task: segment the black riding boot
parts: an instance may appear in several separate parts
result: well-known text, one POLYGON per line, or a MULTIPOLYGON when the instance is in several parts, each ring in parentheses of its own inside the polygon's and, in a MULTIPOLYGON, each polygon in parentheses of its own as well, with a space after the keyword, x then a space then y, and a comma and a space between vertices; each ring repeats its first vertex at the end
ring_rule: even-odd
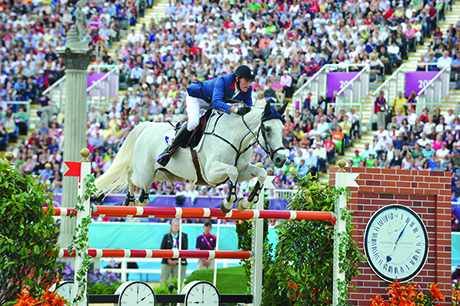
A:
POLYGON ((192 132, 188 131, 187 128, 187 124, 184 124, 177 133, 173 141, 170 146, 168 146, 164 152, 160 154, 156 160, 161 166, 165 167, 168 163, 173 154, 172 149, 176 148, 176 147, 181 145, 183 142, 188 140, 192 133, 192 132))

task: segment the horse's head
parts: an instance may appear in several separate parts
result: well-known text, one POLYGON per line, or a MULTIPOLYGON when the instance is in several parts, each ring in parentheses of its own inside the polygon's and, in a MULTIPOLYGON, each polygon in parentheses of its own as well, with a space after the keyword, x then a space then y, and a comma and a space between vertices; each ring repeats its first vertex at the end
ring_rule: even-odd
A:
POLYGON ((264 111, 262 115, 261 131, 262 135, 262 139, 260 139, 261 146, 266 152, 270 157, 276 167, 280 168, 283 167, 286 161, 286 157, 284 153, 284 147, 282 142, 283 138, 284 128, 284 121, 283 114, 287 104, 285 104, 278 110, 268 102, 265 107, 264 111))

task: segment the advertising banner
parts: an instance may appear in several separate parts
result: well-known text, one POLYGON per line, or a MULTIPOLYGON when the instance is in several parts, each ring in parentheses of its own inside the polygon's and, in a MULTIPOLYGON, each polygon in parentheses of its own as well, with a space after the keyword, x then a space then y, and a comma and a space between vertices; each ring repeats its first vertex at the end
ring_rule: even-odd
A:
POLYGON ((327 76, 327 97, 329 98, 333 97, 334 90, 338 92, 349 83, 349 81, 353 79, 358 73, 358 72, 336 72, 332 73, 328 73, 327 76))
POLYGON ((435 71, 423 72, 418 71, 420 72, 407 72, 406 75, 405 96, 405 97, 409 97, 410 93, 413 91, 417 94, 420 90, 426 86, 436 75, 439 72, 435 71))

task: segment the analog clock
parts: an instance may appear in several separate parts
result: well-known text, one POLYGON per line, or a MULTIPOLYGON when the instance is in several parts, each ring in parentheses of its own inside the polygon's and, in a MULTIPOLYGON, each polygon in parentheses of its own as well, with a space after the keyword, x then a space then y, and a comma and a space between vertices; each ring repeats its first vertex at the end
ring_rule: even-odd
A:
POLYGON ((375 273, 384 280, 388 282, 393 282, 396 278, 402 282, 410 281, 421 271, 428 257, 428 235, 424 224, 418 215, 410 208, 400 205, 395 204, 386 206, 377 211, 371 218, 367 225, 364 235, 364 249, 370 266, 375 273))
POLYGON ((50 291, 54 291, 56 289, 57 294, 62 298, 69 302, 72 301, 73 296, 74 282, 72 281, 64 281, 66 282, 62 282, 55 284, 54 285, 50 287, 50 291))
POLYGON ((156 298, 154 292, 151 287, 147 284, 143 282, 139 281, 129 281, 124 283, 117 289, 115 294, 119 295, 118 302, 118 306, 148 306, 146 305, 154 306, 156 302, 156 298))
POLYGON ((182 294, 185 294, 185 299, 184 304, 185 306, 200 305, 212 306, 213 305, 220 306, 220 296, 218 290, 211 283, 204 281, 193 281, 185 286, 182 291, 182 294))

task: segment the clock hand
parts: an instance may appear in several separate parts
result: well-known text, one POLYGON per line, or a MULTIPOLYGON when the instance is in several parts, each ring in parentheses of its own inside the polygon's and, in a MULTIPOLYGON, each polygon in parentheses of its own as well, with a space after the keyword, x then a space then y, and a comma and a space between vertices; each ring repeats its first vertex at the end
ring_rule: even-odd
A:
POLYGON ((397 243, 402 236, 408 224, 407 222, 405 226, 399 235, 396 241, 396 245, 397 243))
POLYGON ((204 305, 204 287, 202 287, 202 302, 204 305))
POLYGON ((393 250, 390 255, 389 254, 386 258, 387 262, 391 261, 392 259, 391 255, 392 256, 393 255, 398 244, 398 242, 402 236, 408 224, 407 222, 406 224, 401 232, 398 237, 396 241, 395 240, 395 245, 393 250))

